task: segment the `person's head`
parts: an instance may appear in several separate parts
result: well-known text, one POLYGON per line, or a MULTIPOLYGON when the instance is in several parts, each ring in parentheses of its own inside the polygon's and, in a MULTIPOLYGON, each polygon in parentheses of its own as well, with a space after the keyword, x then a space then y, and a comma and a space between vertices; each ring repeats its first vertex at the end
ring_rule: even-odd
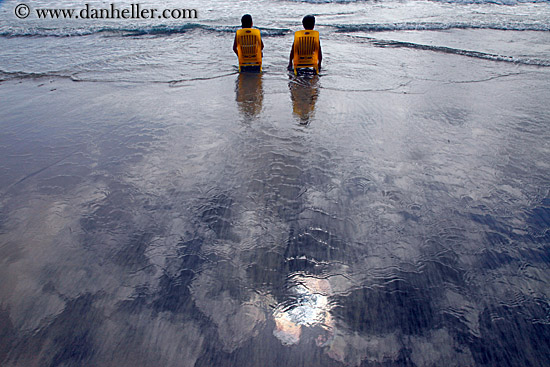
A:
POLYGON ((303 18, 302 23, 303 25, 306 30, 313 30, 313 29, 315 25, 315 17, 312 15, 307 15, 303 18))
POLYGON ((252 17, 250 14, 246 14, 242 16, 241 21, 242 28, 251 28, 253 24, 252 17))

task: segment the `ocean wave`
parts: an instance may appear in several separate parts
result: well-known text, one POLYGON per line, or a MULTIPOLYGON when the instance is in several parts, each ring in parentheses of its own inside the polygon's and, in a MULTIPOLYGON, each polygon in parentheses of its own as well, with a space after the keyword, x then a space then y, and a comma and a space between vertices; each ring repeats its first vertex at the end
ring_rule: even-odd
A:
POLYGON ((550 0, 429 0, 435 2, 445 3, 458 4, 462 4, 466 5, 471 4, 484 4, 507 5, 515 5, 533 3, 546 3, 550 1, 550 0))
MULTIPOLYGON (((507 5, 515 5, 531 3, 546 3, 550 2, 550 0, 427 0, 429 1, 437 3, 464 4, 464 5, 473 4, 484 4, 507 5)), ((379 2, 379 0, 284 0, 287 1, 296 2, 310 4, 339 4, 356 3, 360 3, 379 2)), ((390 2, 396 0, 382 0, 382 2, 390 2)))
POLYGON ((414 30, 425 31, 435 31, 457 29, 486 29, 512 31, 550 31, 550 24, 546 24, 534 23, 530 24, 526 23, 511 23, 507 24, 487 23, 480 23, 476 24, 472 23, 462 23, 458 22, 454 23, 424 22, 406 22, 404 23, 381 23, 363 24, 341 25, 334 25, 338 32, 354 33, 355 32, 376 32, 399 31, 410 31, 414 30))
MULTIPOLYGON (((0 29, 0 37, 10 38, 25 37, 73 37, 97 35, 101 35, 109 37, 128 37, 151 36, 167 36, 181 34, 196 30, 202 30, 217 33, 233 33, 240 27, 234 26, 213 26, 195 23, 188 23, 181 25, 158 25, 147 27, 107 27, 85 28, 52 28, 40 27, 18 28, 10 28, 0 29)), ((286 34, 291 31, 287 29, 259 28, 263 36, 269 37, 276 36, 281 36, 286 34)))
POLYGON ((0 83, 5 81, 16 80, 35 79, 33 80, 46 79, 68 79, 74 82, 88 82, 93 83, 97 82, 104 83, 119 83, 142 84, 166 84, 172 87, 181 86, 188 82, 208 80, 216 79, 226 77, 237 74, 237 70, 225 73, 205 76, 195 76, 190 78, 178 79, 156 80, 142 80, 118 78, 99 78, 81 77, 78 72, 71 73, 53 72, 55 71, 43 72, 8 71, 0 70, 0 83))
POLYGON ((68 75, 57 72, 32 72, 14 71, 12 72, 0 70, 0 82, 17 79, 30 79, 53 78, 63 78, 70 79, 72 75, 68 75))
POLYGON ((495 54, 469 50, 460 49, 442 46, 436 46, 391 40, 387 40, 365 37, 357 37, 365 39, 376 46, 381 47, 406 48, 452 54, 475 58, 500 62, 504 62, 543 67, 550 67, 550 60, 544 59, 528 58, 495 54))

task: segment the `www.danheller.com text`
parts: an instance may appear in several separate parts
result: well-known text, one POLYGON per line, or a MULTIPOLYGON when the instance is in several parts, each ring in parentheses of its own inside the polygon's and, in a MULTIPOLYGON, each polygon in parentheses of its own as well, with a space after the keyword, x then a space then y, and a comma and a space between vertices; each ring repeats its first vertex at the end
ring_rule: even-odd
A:
MULTIPOLYGON (((175 9, 162 9, 146 7, 136 3, 125 7, 118 7, 113 3, 106 7, 101 8, 92 6, 88 2, 81 8, 37 8, 33 10, 37 18, 42 19, 183 19, 198 18, 198 13, 197 9, 174 8, 175 9)), ((19 4, 15 10, 16 16, 22 19, 27 17, 33 12, 27 4, 19 4)))

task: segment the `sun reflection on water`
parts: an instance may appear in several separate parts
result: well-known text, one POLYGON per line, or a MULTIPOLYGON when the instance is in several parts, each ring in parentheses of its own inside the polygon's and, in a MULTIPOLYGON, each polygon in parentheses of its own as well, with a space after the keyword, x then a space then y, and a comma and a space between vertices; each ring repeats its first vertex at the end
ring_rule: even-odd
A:
MULTIPOLYGON (((273 333, 284 345, 291 345, 299 343, 303 327, 314 328, 312 327, 319 326, 331 335, 333 327, 333 320, 331 314, 331 304, 329 298, 331 290, 330 284, 327 279, 317 278, 300 274, 296 274, 290 278, 294 284, 291 289, 292 299, 278 304, 273 313, 276 324, 276 328, 273 333)), ((317 342, 319 346, 323 345, 326 339, 325 335, 319 335, 317 342)))

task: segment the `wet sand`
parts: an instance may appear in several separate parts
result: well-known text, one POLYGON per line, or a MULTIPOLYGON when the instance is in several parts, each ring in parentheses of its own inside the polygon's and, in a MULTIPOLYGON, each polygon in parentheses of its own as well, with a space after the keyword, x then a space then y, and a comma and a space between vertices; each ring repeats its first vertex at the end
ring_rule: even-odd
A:
POLYGON ((381 73, 337 81, 330 68, 320 77, 295 78, 272 68, 262 75, 226 75, 219 78, 168 83, 78 82, 59 77, 13 78, 0 83, 0 169, 0 364, 7 366, 380 366, 493 366, 544 365, 550 363, 549 290, 550 148, 548 70, 498 62, 499 73, 487 68, 488 61, 463 58, 465 65, 436 63, 447 70, 431 70, 429 81, 416 76, 430 68, 429 56, 410 64, 402 74, 390 77, 399 67, 397 56, 381 73))

